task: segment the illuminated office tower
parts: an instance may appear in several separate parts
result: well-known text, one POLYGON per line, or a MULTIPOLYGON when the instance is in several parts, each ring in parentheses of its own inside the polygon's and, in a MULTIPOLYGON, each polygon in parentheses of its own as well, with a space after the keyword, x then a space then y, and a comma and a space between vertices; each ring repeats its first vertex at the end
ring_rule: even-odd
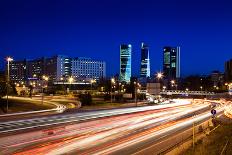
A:
POLYGON ((180 78, 180 47, 164 47, 163 50, 163 69, 164 75, 166 79, 176 79, 180 78))
POLYGON ((150 66, 149 51, 149 47, 143 43, 142 42, 141 49, 141 64, 140 73, 140 77, 145 78, 150 77, 150 66))
POLYGON ((127 44, 123 44, 121 45, 120 46, 120 81, 123 82, 128 82, 126 83, 130 82, 131 74, 131 62, 132 46, 130 44, 126 45, 127 44))

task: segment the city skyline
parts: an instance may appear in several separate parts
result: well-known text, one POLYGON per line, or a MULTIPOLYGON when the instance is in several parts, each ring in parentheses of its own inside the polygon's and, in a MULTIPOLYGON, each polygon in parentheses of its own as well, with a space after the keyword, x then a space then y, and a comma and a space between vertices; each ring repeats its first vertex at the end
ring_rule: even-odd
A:
POLYGON ((92 58, 76 57, 72 57, 61 55, 51 57, 47 58, 43 57, 32 60, 27 60, 27 59, 16 61, 12 60, 9 64, 9 72, 10 80, 14 83, 31 83, 31 81, 39 81, 44 79, 44 77, 48 77, 50 81, 55 83, 58 82, 67 82, 71 77, 73 80, 73 82, 82 82, 84 81, 89 82, 93 80, 98 81, 106 76, 105 69, 106 71, 106 65, 104 61, 91 59, 92 58))
POLYGON ((73 56, 90 57, 106 61, 108 65, 107 74, 109 77, 119 72, 119 61, 120 56, 118 50, 120 44, 130 44, 133 46, 132 57, 132 75, 139 75, 140 69, 140 43, 144 42, 149 45, 151 65, 151 75, 158 71, 162 70, 162 50, 164 46, 180 46, 182 50, 181 61, 181 75, 184 76, 192 74, 207 74, 214 70, 224 71, 224 62, 228 60, 232 57, 230 42, 230 36, 232 32, 230 28, 232 24, 230 20, 232 13, 229 7, 231 2, 225 1, 221 2, 213 1, 192 1, 186 2, 181 0, 160 2, 161 1, 143 1, 143 3, 131 1, 106 1, 102 0, 98 1, 91 0, 83 1, 68 1, 64 4, 60 1, 42 1, 38 2, 26 1, 17 2, 17 1, 1 2, 0 6, 2 22, 0 32, 0 55, 1 61, 0 68, 3 69, 5 56, 11 56, 16 60, 20 60, 26 58, 34 58, 44 56, 48 57, 61 54, 73 56), (198 59, 196 63, 192 58, 198 59))

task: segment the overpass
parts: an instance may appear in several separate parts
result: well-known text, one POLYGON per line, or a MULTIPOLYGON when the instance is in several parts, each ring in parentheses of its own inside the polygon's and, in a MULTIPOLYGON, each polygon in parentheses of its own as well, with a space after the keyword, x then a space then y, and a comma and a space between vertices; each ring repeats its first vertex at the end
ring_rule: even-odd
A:
POLYGON ((161 91, 160 94, 161 95, 215 95, 215 93, 214 92, 200 91, 191 91, 177 90, 163 90, 165 91, 161 91))

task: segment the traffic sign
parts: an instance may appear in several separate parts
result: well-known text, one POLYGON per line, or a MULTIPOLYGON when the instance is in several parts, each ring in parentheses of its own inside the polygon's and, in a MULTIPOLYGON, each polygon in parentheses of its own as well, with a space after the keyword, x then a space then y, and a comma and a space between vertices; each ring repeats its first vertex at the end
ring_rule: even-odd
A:
POLYGON ((215 115, 216 114, 216 110, 214 109, 212 109, 211 112, 211 114, 215 115))

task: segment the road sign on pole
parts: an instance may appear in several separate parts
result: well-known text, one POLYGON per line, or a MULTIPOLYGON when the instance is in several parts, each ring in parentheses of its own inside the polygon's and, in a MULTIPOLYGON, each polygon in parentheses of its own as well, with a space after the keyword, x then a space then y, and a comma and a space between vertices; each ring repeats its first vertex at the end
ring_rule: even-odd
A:
POLYGON ((213 109, 212 108, 211 113, 213 116, 213 118, 216 114, 216 110, 214 109, 213 109))

